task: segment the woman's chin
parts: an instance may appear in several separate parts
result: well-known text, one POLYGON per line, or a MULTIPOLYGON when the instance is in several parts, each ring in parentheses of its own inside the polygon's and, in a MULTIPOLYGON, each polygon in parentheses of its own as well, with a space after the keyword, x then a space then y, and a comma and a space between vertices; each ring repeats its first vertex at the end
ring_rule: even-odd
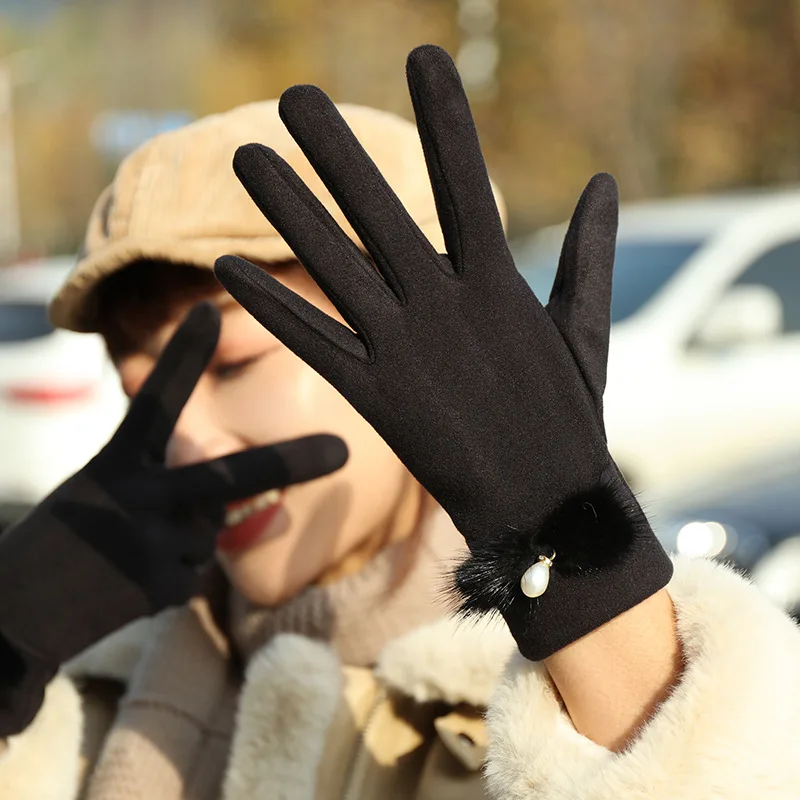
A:
POLYGON ((286 601, 290 595, 290 588, 286 583, 284 576, 275 572, 274 567, 270 570, 268 561, 259 559, 250 554, 246 556, 241 555, 231 558, 224 554, 219 554, 219 560, 230 582, 236 591, 247 600, 255 605, 267 607, 276 606, 286 601))

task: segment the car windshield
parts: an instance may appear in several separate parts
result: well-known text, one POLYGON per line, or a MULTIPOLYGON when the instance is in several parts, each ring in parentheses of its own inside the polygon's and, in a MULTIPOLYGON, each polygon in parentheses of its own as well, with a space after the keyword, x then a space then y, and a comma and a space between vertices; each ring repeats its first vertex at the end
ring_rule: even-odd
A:
POLYGON ((42 303, 14 302, 0 302, 0 344, 25 341, 43 337, 51 333, 54 329, 48 318, 47 307, 42 303))
MULTIPOLYGON (((639 310, 668 282, 695 251, 704 243, 700 240, 631 240, 618 240, 616 251, 613 284, 612 309, 612 323, 621 322, 639 310)), ((518 267, 541 302, 546 303, 555 277, 558 259, 558 251, 549 240, 546 244, 537 242, 517 255, 518 267)))

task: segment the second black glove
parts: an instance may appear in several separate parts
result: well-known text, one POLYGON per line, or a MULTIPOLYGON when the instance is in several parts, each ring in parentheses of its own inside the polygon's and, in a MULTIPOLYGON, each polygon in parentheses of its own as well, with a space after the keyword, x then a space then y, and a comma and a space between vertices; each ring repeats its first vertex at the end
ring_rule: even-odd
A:
POLYGON ((94 459, 0 537, 0 738, 24 729, 40 705, 45 685, 62 663, 134 619, 186 602, 199 588, 198 568, 212 557, 227 503, 268 490, 314 479, 340 468, 348 456, 344 442, 335 436, 319 435, 249 450, 190 466, 168 470, 164 465, 165 450, 177 419, 214 352, 219 334, 219 311, 212 304, 202 304, 191 311, 165 349, 113 438, 94 459))

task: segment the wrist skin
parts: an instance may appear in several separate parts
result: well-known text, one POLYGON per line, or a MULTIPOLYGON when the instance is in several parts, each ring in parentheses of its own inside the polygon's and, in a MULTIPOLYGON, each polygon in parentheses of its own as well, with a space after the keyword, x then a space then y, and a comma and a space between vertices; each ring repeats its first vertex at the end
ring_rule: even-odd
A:
POLYGON ((665 699, 679 678, 682 670, 682 655, 677 633, 673 604, 668 592, 665 588, 545 659, 544 663, 577 731, 598 744, 616 752, 621 751, 635 736, 637 731, 652 715, 657 706, 665 699))

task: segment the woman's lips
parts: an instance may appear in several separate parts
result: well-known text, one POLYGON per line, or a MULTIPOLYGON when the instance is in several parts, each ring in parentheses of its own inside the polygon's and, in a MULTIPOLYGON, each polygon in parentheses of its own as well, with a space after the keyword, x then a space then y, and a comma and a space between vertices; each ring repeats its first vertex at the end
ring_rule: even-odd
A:
POLYGON ((264 536, 277 515, 282 509, 282 493, 273 491, 248 501, 229 507, 227 515, 228 524, 220 533, 217 540, 217 546, 219 550, 230 553, 245 550, 252 546, 264 536))

